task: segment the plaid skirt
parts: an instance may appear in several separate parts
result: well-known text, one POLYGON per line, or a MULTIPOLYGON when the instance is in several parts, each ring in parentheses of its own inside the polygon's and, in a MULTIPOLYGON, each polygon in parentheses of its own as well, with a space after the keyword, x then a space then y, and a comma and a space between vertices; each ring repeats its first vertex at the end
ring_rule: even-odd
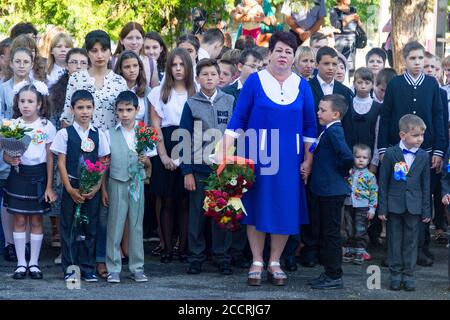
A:
POLYGON ((47 183, 47 174, 46 163, 32 166, 19 165, 19 172, 12 166, 4 189, 4 205, 9 213, 16 214, 27 215, 27 216, 39 214, 43 215, 49 212, 51 208, 50 204, 46 202, 44 196, 47 183))

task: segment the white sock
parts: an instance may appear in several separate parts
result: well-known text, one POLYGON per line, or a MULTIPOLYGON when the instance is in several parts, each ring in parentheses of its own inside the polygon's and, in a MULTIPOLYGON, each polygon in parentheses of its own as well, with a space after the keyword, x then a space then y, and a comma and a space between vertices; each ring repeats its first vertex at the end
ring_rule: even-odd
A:
MULTIPOLYGON (((24 266, 26 267, 27 265, 25 257, 25 252, 26 236, 26 232, 13 232, 13 235, 16 253, 17 259, 18 259, 17 266, 24 266)), ((18 270, 21 271, 26 271, 24 270, 18 270)))
MULTIPOLYGON (((30 257, 29 266, 36 265, 38 265, 38 261, 40 253, 43 238, 43 234, 35 234, 31 233, 30 236, 30 245, 31 253, 30 257)), ((38 269, 34 268, 30 268, 30 271, 39 271, 38 269)))

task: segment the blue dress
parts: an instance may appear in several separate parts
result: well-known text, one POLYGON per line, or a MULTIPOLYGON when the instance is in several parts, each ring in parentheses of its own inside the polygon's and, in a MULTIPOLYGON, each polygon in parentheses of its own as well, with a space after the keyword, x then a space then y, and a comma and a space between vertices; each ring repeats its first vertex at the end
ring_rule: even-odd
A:
POLYGON ((308 82, 293 73, 281 85, 268 71, 264 70, 249 76, 242 89, 227 130, 236 130, 241 129, 247 132, 244 137, 242 134, 238 141, 238 154, 242 155, 255 161, 255 185, 244 195, 242 200, 247 212, 242 223, 254 225, 258 231, 275 234, 296 234, 300 232, 299 225, 308 223, 308 218, 304 185, 300 173, 300 168, 304 154, 304 141, 315 142, 316 126, 316 121, 313 96, 308 82), (240 150, 239 146, 245 139, 245 151, 240 150), (252 143, 249 139, 253 134, 252 143))

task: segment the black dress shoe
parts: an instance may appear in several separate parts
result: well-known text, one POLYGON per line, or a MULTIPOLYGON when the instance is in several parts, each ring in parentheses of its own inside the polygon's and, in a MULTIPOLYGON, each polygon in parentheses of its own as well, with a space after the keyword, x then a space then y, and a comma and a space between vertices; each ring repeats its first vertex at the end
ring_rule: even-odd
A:
POLYGON ((298 270, 297 263, 296 264, 295 259, 285 259, 284 264, 285 271, 286 270, 292 272, 294 272, 298 270))
POLYGON ((429 267, 431 267, 433 264, 433 260, 428 257, 424 254, 423 253, 419 253, 417 257, 417 261, 416 264, 420 266, 429 267))
POLYGON ((4 246, 3 255, 5 260, 11 262, 17 262, 17 258, 14 244, 8 244, 5 248, 4 246))
POLYGON ((319 277, 309 280, 307 282, 308 285, 312 285, 322 282, 326 277, 325 273, 323 273, 319 275, 319 277))
POLYGON ((43 277, 43 275, 38 265, 32 265, 28 267, 30 277, 33 279, 42 279, 43 277), (39 270, 37 271, 31 271, 30 272, 31 268, 35 268, 39 270))
POLYGON ((309 260, 307 261, 302 261, 301 264, 303 267, 310 268, 314 268, 316 264, 315 261, 309 260))
POLYGON ((219 270, 222 275, 231 275, 233 274, 233 270, 229 262, 223 262, 219 264, 219 270))
POLYGON ((17 266, 14 272, 13 279, 25 279, 27 274, 27 270, 28 270, 26 266, 17 266), (17 271, 21 268, 23 268, 26 270, 24 271, 17 271))
POLYGON ((313 289, 327 290, 334 289, 342 289, 343 287, 343 282, 342 278, 334 279, 331 278, 325 275, 325 277, 322 281, 312 284, 311 287, 313 289))
POLYGON ((168 263, 172 262, 173 258, 173 257, 172 253, 164 253, 160 255, 162 256, 161 257, 160 259, 161 263, 168 263))
POLYGON ((390 286, 389 289, 393 291, 397 291, 401 290, 402 284, 400 280, 393 280, 390 282, 390 286))
POLYGON ((190 263, 188 268, 187 271, 188 274, 199 274, 201 272, 202 268, 202 266, 200 262, 198 261, 194 261, 190 263))
POLYGON ((414 281, 404 281, 403 284, 403 289, 406 291, 415 291, 416 289, 416 287, 414 281))

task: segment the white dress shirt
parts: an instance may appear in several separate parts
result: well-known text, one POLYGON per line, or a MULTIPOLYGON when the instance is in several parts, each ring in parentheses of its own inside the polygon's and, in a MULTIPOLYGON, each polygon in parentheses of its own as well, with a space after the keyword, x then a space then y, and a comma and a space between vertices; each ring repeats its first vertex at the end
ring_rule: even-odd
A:
POLYGON ((333 94, 334 84, 334 78, 330 83, 326 83, 318 74, 317 77, 317 78, 324 94, 324 95, 328 95, 333 94))
MULTIPOLYGON (((404 157, 407 164, 410 169, 413 163, 415 158, 415 154, 409 153, 405 154, 404 153, 404 157)), ((402 150, 402 153, 404 149, 408 150, 415 153, 416 151, 417 153, 418 148, 414 148, 408 149, 403 143, 403 141, 401 141, 399 142, 399 146, 402 150)))

